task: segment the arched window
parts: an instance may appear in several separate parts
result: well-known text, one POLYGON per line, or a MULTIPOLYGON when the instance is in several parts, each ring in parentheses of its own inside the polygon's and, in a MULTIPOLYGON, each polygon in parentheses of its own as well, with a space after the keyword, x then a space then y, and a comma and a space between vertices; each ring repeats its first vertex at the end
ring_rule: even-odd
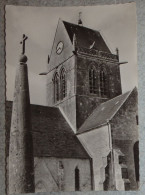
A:
POLYGON ((79 191, 80 189, 80 183, 79 178, 80 180, 79 176, 80 178, 79 174, 79 170, 77 166, 75 169, 75 191, 79 191))
POLYGON ((62 69, 60 75, 60 98, 63 99, 66 97, 67 93, 66 90, 67 92, 66 81, 66 73, 64 69, 62 69))
POLYGON ((101 69, 100 74, 100 92, 101 96, 106 96, 107 94, 107 80, 106 75, 103 69, 102 71, 101 69))
POLYGON ((54 98, 55 102, 59 101, 59 77, 58 73, 55 73, 54 78, 54 98))
POLYGON ((97 94, 97 76, 95 68, 92 66, 89 71, 89 81, 90 93, 97 94))
POLYGON ((134 145, 134 149, 133 147, 134 153, 134 157, 135 167, 136 181, 139 182, 139 141, 137 141, 134 145))

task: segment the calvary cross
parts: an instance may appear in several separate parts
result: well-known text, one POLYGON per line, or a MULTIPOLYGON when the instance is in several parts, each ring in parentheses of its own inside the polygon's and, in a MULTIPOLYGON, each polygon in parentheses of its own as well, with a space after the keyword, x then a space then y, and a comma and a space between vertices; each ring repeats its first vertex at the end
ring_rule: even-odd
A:
POLYGON ((22 54, 26 53, 25 52, 25 41, 29 38, 24 34, 23 33, 23 38, 21 42, 19 43, 22 44, 22 54))

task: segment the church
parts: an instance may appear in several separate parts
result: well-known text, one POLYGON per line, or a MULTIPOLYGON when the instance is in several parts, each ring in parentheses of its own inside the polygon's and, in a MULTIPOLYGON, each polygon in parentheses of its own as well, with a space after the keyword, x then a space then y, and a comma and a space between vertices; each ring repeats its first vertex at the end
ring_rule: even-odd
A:
MULTIPOLYGON (((32 134, 33 148, 34 170, 35 192, 60 191, 104 191, 115 190, 119 191, 138 190, 139 186, 139 151, 138 118, 137 87, 123 94, 122 93, 119 54, 119 50, 116 48, 116 54, 112 54, 100 33, 101 32, 84 27, 80 18, 77 25, 59 19, 50 56, 48 56, 47 72, 41 74, 47 76, 47 106, 31 105, 31 114, 32 134)), ((6 101, 6 155, 9 156, 9 149, 12 107, 12 102, 6 101)), ((9 168, 7 168, 7 175, 9 175, 9 168)), ((7 180, 7 186, 9 186, 8 178, 7 180)))

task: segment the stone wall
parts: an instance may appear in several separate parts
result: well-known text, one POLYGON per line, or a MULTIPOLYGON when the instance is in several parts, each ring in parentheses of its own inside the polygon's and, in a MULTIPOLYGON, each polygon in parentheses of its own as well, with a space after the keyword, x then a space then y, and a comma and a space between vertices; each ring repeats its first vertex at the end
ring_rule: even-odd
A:
POLYGON ((77 86, 76 92, 77 96, 77 128, 78 128, 82 125, 85 120, 97 106, 101 103, 119 95, 122 93, 121 86, 120 69, 116 61, 113 62, 101 59, 87 57, 87 55, 85 56, 78 56, 77 59, 77 86), (94 66, 96 70, 97 74, 96 76, 97 78, 97 94, 94 94, 90 93, 89 88, 89 70, 90 66, 94 66), (107 96, 103 97, 101 97, 100 91, 99 76, 101 68, 105 68, 107 75, 107 96))
POLYGON ((48 71, 50 71, 47 76, 47 102, 48 106, 59 106, 70 123, 74 130, 75 128, 76 130, 76 109, 75 90, 76 92, 75 83, 75 56, 71 56, 73 55, 73 46, 67 33, 64 25, 62 21, 60 19, 57 28, 55 37, 50 58, 50 62, 48 65, 48 71), (62 100, 60 100, 56 102, 54 100, 54 85, 53 80, 55 72, 58 72, 59 75, 62 68, 62 66, 65 70, 66 72, 66 76, 67 84, 66 82, 67 93, 66 97, 62 100), (59 55, 56 53, 56 49, 57 45, 60 41, 62 41, 64 45, 64 47, 62 51, 59 55))
POLYGON ((72 159, 47 157, 37 158, 35 156, 35 180, 36 192, 57 191, 75 191, 75 172, 76 166, 79 170, 79 181, 80 191, 90 191, 92 190, 91 177, 91 165, 89 160, 85 159, 72 159))
POLYGON ((133 150, 134 146, 134 145, 138 140, 139 139, 138 134, 138 127, 136 117, 138 115, 137 104, 137 92, 136 88, 135 88, 127 100, 111 121, 112 139, 113 144, 113 148, 121 149, 119 150, 125 155, 126 163, 128 171, 128 176, 131 183, 130 186, 132 191, 137 189, 137 185, 135 173, 134 154, 133 150))
POLYGON ((105 180, 105 168, 107 165, 107 157, 110 152, 111 148, 109 134, 108 130, 108 126, 104 126, 78 135, 80 141, 89 154, 93 160, 93 173, 94 179, 93 177, 94 183, 94 190, 104 190, 103 188, 103 184, 105 180))
POLYGON ((48 70, 49 71, 56 67, 71 55, 73 54, 73 47, 71 43, 71 41, 66 30, 62 20, 60 19, 59 18, 58 24, 56 28, 56 32, 54 36, 54 39, 51 52, 50 57, 50 61, 47 68, 48 70), (59 54, 56 53, 56 49, 58 44, 60 41, 63 42, 63 49, 61 53, 59 54))
POLYGON ((108 98, 110 99, 119 95, 122 93, 121 86, 120 69, 118 65, 117 64, 117 60, 109 60, 101 58, 94 57, 89 57, 86 55, 84 56, 78 56, 77 59, 77 94, 80 95, 85 95, 94 96, 102 99, 105 97, 101 97, 100 93, 99 84, 99 76, 100 71, 102 68, 106 71, 107 79, 107 85, 108 83, 107 90, 108 92, 106 98, 108 98), (96 78, 97 76, 97 94, 94 95, 90 94, 89 89, 89 69, 91 66, 95 67, 97 73, 96 78))

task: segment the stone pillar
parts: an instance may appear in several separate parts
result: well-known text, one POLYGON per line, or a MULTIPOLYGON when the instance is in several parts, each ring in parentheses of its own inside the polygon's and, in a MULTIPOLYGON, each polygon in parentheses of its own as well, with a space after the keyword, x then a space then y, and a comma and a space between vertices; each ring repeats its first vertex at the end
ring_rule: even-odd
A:
POLYGON ((10 137, 9 160, 9 194, 29 193, 34 192, 34 165, 33 148, 31 126, 30 102, 29 95, 29 90, 28 77, 27 66, 26 61, 27 63, 27 58, 23 53, 20 58, 20 63, 17 69, 15 83, 14 96, 12 114, 11 124, 10 137))

